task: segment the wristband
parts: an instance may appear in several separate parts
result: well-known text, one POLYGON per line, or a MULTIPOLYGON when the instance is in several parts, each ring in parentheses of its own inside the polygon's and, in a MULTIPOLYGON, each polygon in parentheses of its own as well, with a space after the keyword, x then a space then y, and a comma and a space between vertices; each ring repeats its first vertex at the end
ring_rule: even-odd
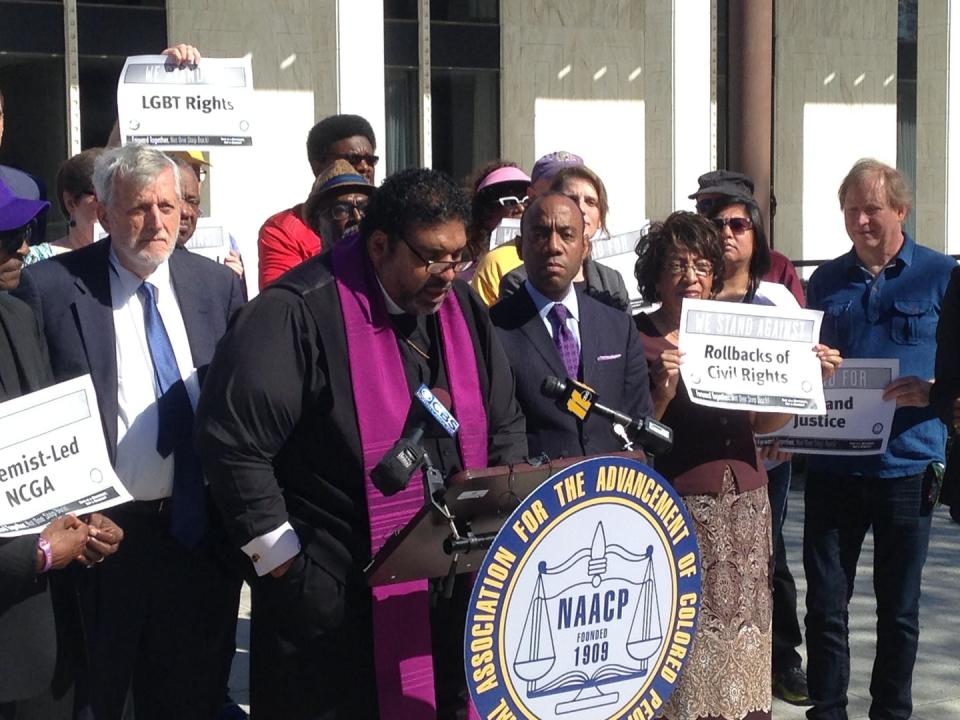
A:
POLYGON ((44 554, 44 562, 42 567, 39 572, 42 574, 47 572, 53 567, 53 553, 51 544, 47 539, 41 536, 38 540, 37 545, 38 549, 44 554))

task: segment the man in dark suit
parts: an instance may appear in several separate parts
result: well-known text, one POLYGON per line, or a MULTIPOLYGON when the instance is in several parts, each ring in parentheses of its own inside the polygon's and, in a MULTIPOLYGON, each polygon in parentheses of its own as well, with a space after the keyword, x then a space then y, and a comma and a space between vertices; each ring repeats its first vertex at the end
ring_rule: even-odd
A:
POLYGON ((635 418, 653 414, 642 342, 629 316, 575 290, 573 282, 587 252, 582 213, 572 199, 555 192, 537 198, 527 209, 522 218, 519 250, 528 276, 521 289, 491 307, 491 317, 510 360, 516 379, 516 395, 526 418, 528 446, 532 456, 543 453, 552 458, 588 455, 623 450, 623 443, 607 420, 590 415, 584 423, 559 409, 554 401, 543 396, 540 389, 545 376, 578 379, 596 390, 601 401, 635 418))
MULTIPOLYGON (((83 521, 71 514, 55 519, 38 534, 0 539, 0 720, 39 716, 51 720, 72 717, 73 691, 76 614, 69 587, 59 572, 55 603, 51 591, 55 579, 48 572, 65 568, 76 559, 89 565, 116 551, 123 534, 121 530, 97 513, 83 521)), ((53 383, 46 345, 38 320, 27 305, 5 292, 17 287, 37 215, 50 206, 45 202, 15 197, 0 180, 0 289, 0 365, 0 403, 34 391, 53 383)))
POLYGON ((424 448, 444 477, 460 470, 520 461, 527 455, 523 419, 514 397, 510 368, 480 299, 455 275, 471 265, 463 256, 470 205, 461 188, 440 172, 418 169, 394 173, 372 196, 359 231, 284 275, 239 313, 216 353, 198 408, 197 442, 213 492, 235 544, 243 549, 259 576, 252 584, 251 710, 258 720, 453 718, 466 711, 462 637, 469 584, 459 575, 449 601, 417 581, 371 592, 362 571, 386 538, 424 505, 420 472, 388 499, 371 484, 370 471, 404 431, 413 393, 421 383, 449 391, 460 429, 455 440, 437 428, 424 438, 424 448))
POLYGON ((232 270, 175 247, 179 221, 179 181, 177 168, 164 154, 138 145, 110 150, 98 159, 94 175, 100 221, 111 236, 85 248, 34 265, 26 272, 34 290, 27 296, 42 321, 57 381, 91 373, 112 463, 135 501, 108 511, 126 531, 124 552, 91 573, 85 593, 96 717, 119 718, 131 687, 136 718, 213 718, 222 700, 234 635, 240 583, 214 560, 218 546, 215 517, 208 514, 205 483, 192 444, 193 407, 199 394, 199 381, 234 310, 243 302, 239 282, 232 270))

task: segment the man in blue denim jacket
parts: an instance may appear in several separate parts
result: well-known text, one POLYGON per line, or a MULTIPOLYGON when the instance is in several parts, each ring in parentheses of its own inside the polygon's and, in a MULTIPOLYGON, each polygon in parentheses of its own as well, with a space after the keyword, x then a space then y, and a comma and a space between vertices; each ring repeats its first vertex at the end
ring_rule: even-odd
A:
POLYGON ((921 577, 928 546, 931 517, 928 465, 944 459, 945 428, 929 404, 936 347, 936 328, 945 289, 955 262, 947 256, 916 244, 901 228, 912 204, 909 190, 900 172, 875 160, 857 161, 840 186, 839 197, 847 232, 853 244, 851 251, 821 266, 812 276, 807 289, 808 307, 824 311, 821 341, 840 350, 843 358, 899 358, 901 375, 885 388, 884 397, 897 403, 886 453, 864 457, 810 456, 805 499, 804 563, 808 585, 806 624, 809 692, 814 705, 806 717, 817 720, 845 720, 850 664, 846 610, 853 590, 857 561, 866 531, 872 527, 874 538, 874 584, 877 602, 877 648, 870 687, 872 699, 870 719, 908 719, 912 711, 911 684, 919 637, 918 617, 921 577))

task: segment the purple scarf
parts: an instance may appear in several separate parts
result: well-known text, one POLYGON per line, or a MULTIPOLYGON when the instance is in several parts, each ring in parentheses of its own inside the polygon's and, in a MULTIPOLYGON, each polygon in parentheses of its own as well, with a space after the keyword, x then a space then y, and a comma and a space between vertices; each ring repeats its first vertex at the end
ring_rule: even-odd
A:
MULTIPOLYGON (((424 504, 423 488, 420 482, 411 482, 406 489, 388 498, 376 491, 368 474, 402 433, 411 400, 406 384, 402 359, 375 273, 359 236, 345 238, 332 249, 332 261, 344 323, 352 385, 362 448, 372 553, 377 551, 395 530, 402 528, 424 504)), ((436 718, 427 582, 423 580, 373 588, 373 638, 380 717, 413 720, 436 718)), ((465 469, 487 466, 487 423, 472 340, 460 305, 451 290, 439 309, 440 333, 454 414, 461 424, 457 438, 465 469)), ((471 706, 471 717, 477 717, 471 706)))

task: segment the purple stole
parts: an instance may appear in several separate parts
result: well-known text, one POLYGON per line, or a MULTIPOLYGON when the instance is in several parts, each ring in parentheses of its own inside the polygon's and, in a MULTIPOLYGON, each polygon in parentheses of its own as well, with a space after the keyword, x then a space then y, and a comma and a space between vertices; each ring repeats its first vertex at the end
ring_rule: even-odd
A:
MULTIPOLYGON (((373 268, 363 242, 357 234, 338 243, 332 250, 332 261, 344 323, 352 388, 362 449, 372 553, 377 551, 395 530, 402 528, 424 505, 423 484, 414 478, 406 489, 388 498, 376 491, 368 474, 402 433, 411 402, 397 339, 373 268)), ((436 713, 427 581, 421 580, 373 588, 373 630, 376 679, 381 717, 402 720, 433 719, 436 713)), ((472 339, 460 304, 451 290, 439 309, 440 334, 452 402, 452 412, 461 424, 457 438, 465 469, 487 466, 487 422, 472 339)), ((471 705, 470 718, 478 717, 471 705)))

